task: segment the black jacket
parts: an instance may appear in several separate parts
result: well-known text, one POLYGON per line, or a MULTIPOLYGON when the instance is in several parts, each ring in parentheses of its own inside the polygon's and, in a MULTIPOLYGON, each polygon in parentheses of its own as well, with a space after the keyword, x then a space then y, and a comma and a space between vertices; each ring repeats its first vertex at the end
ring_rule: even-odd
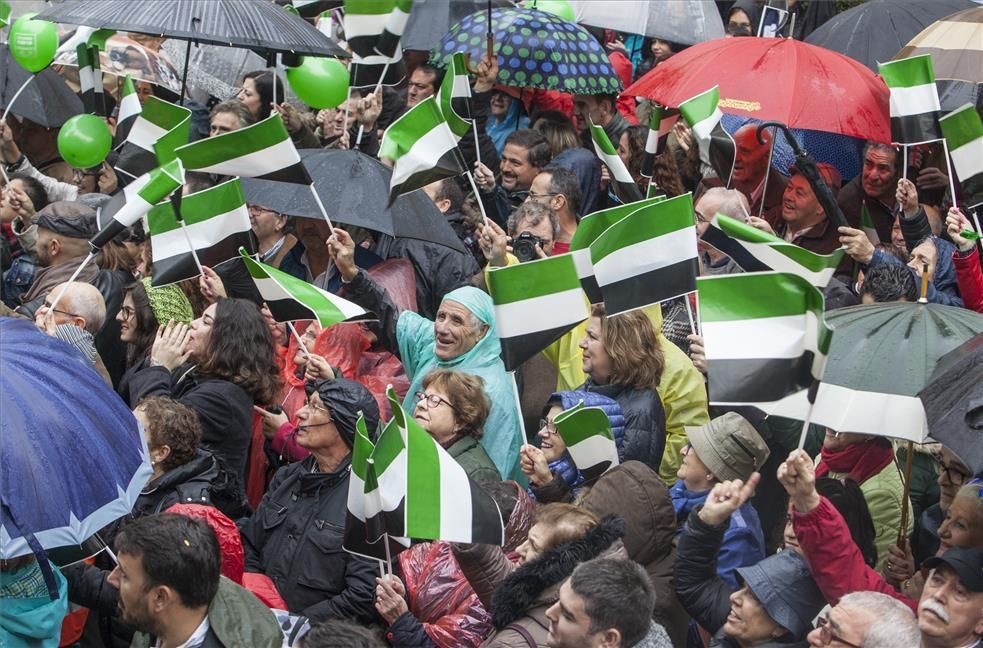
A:
POLYGON ((665 446, 666 429, 665 412, 661 399, 657 393, 647 389, 640 390, 622 385, 598 385, 589 378, 579 389, 595 392, 612 398, 621 406, 625 419, 625 424, 622 461, 638 460, 658 472, 665 446))
POLYGON ((118 385, 126 367, 126 357, 127 345, 120 340, 120 324, 115 318, 122 305, 124 287, 134 281, 132 274, 125 270, 116 271, 100 270, 91 282, 101 293, 105 301, 106 315, 103 325, 94 337, 95 347, 112 380, 113 385, 118 385))
POLYGON ((314 457, 278 469, 254 516, 240 522, 246 571, 266 574, 272 579, 291 612, 309 617, 313 622, 333 618, 353 619, 363 623, 377 623, 374 600, 376 564, 342 550, 342 544, 347 508, 350 458, 333 473, 312 472, 314 457))
POLYGON ((425 630, 423 625, 411 612, 407 611, 395 620, 386 632, 386 638, 394 648, 436 648, 436 645, 425 630))
POLYGON ((677 555, 674 570, 674 580, 677 597, 685 609, 697 623, 713 635, 724 625, 730 609, 729 597, 733 593, 729 585, 716 574, 716 559, 723 541, 723 537, 728 527, 727 523, 711 526, 701 521, 695 509, 687 519, 684 532, 678 536, 677 555))
POLYGON ((213 455, 205 450, 199 449, 195 457, 190 461, 167 472, 146 485, 134 504, 132 515, 137 516, 149 515, 162 512, 174 504, 181 503, 209 505, 213 504, 211 492, 214 484, 218 481, 220 474, 219 464, 213 455))
POLYGON ((215 454, 234 475, 244 483, 252 431, 252 412, 253 400, 242 388, 229 381, 201 375, 194 364, 187 363, 170 372, 159 366, 149 366, 134 373, 130 379, 129 403, 137 403, 146 396, 169 396, 196 411, 202 426, 203 433, 201 446, 215 454))

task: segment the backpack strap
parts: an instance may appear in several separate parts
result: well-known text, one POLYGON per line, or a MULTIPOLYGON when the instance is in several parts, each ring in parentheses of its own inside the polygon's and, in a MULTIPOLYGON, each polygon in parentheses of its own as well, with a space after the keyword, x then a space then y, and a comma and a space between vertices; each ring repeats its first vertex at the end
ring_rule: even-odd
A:
POLYGON ((518 623, 513 623, 508 625, 505 629, 510 629, 522 636, 530 648, 537 648, 538 644, 534 639, 529 631, 522 625, 518 623))

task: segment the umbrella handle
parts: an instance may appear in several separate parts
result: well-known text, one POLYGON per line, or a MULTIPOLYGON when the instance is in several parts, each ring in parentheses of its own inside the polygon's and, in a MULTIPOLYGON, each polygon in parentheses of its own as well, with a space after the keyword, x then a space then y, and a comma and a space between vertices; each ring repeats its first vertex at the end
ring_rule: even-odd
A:
POLYGON ((776 121, 766 121, 759 124, 756 130, 756 138, 759 144, 763 145, 766 143, 763 138, 763 132, 766 128, 771 127, 782 131, 793 152, 797 157, 805 154, 794 137, 790 129, 786 124, 776 121))
MULTIPOLYGON (((487 51, 488 55, 492 55, 494 53, 495 39, 493 32, 489 31, 487 35, 487 51)), ((465 66, 469 73, 477 75, 477 68, 472 66, 470 62, 471 58, 470 52, 465 53, 465 66)))

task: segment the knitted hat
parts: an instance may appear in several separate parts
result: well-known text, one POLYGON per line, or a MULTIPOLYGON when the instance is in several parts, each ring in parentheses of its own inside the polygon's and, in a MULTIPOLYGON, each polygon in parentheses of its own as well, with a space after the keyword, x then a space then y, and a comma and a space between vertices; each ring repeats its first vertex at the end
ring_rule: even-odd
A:
POLYGON ((176 285, 169 285, 157 287, 152 287, 150 277, 140 280, 147 295, 150 306, 159 325, 164 326, 171 320, 185 324, 189 324, 194 318, 192 306, 183 291, 176 285))

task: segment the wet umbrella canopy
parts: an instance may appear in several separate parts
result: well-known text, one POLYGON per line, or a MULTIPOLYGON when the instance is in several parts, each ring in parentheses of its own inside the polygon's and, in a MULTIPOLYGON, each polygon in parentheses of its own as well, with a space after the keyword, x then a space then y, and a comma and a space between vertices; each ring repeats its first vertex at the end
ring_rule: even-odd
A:
MULTIPOLYGON (((9 111, 14 115, 28 119, 41 126, 49 128, 58 128, 70 118, 83 112, 83 105, 80 99, 59 75, 49 68, 41 71, 36 77, 23 91, 9 111)), ((17 63, 9 53, 6 44, 0 44, 0 112, 7 107, 8 103, 27 80, 32 75, 17 63)))

